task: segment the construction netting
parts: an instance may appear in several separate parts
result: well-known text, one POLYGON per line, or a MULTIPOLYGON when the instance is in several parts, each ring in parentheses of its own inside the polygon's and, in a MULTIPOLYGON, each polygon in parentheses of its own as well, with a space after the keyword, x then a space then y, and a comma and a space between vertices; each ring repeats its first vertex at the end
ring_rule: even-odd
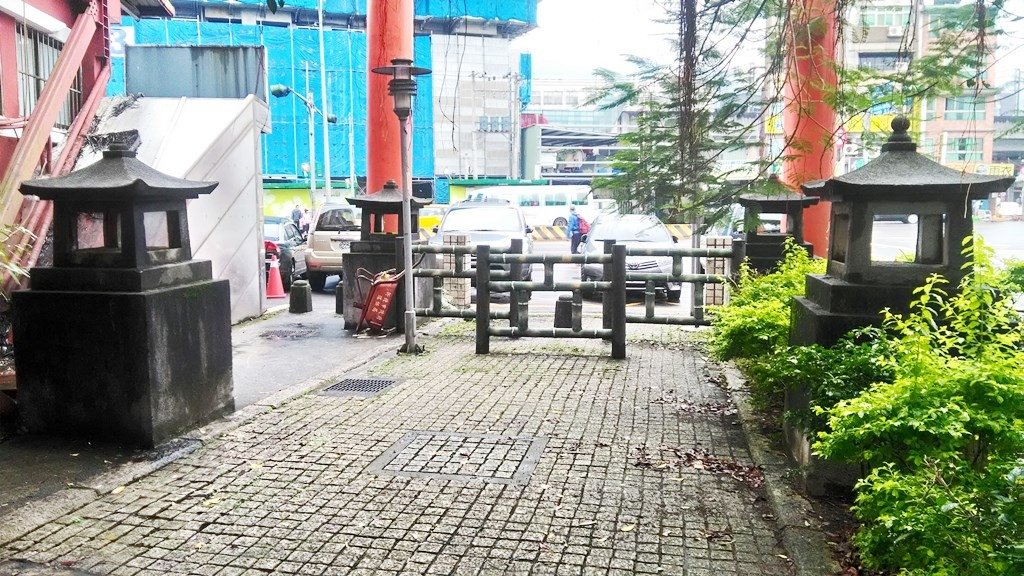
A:
MULTIPOLYGON (((269 85, 282 84, 301 94, 313 93, 316 107, 321 108, 321 84, 318 30, 314 28, 243 24, 231 22, 201 22, 193 20, 145 19, 137 21, 126 17, 121 28, 131 28, 131 34, 121 34, 135 45, 187 46, 231 46, 262 45, 267 47, 269 85)), ((364 30, 324 30, 327 95, 326 113, 336 116, 337 123, 329 125, 331 171, 334 178, 343 178, 350 174, 350 162, 354 162, 356 175, 366 174, 367 78, 367 44, 364 30), (350 156, 350 135, 354 145, 350 156)), ((298 98, 289 96, 281 98, 269 97, 273 133, 263 136, 262 154, 263 174, 303 178, 303 164, 308 164, 308 110, 298 98)), ((419 98, 414 101, 412 168, 415 177, 432 177, 434 172, 434 149, 432 91, 432 77, 428 75, 418 77, 419 98)), ((431 64, 431 38, 417 35, 414 44, 415 65, 429 68, 431 64)), ((124 58, 113 58, 113 76, 108 88, 109 95, 124 95, 124 58)), ((322 175, 323 159, 321 120, 317 116, 314 126, 318 173, 322 175)), ((345 6, 365 7, 365 1, 337 0, 327 3, 333 11, 344 11, 345 6)))

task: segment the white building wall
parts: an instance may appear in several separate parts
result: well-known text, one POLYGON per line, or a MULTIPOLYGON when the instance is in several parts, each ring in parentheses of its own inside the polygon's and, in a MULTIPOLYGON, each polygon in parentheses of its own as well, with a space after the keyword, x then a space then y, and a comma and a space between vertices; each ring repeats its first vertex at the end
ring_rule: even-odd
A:
POLYGON ((439 175, 468 176, 510 176, 512 171, 513 129, 518 120, 518 54, 511 50, 510 41, 506 38, 435 35, 432 39, 432 56, 435 133, 435 173, 439 175), (506 118, 505 132, 486 132, 481 130, 481 117, 506 118))

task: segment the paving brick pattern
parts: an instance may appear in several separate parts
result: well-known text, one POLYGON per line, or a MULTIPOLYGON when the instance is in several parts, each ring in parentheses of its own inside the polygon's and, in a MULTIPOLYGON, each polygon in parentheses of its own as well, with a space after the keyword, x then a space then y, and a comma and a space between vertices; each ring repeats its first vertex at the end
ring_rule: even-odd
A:
POLYGON ((678 401, 719 406, 729 398, 709 380, 704 357, 659 328, 650 342, 630 342, 627 361, 610 360, 605 342, 492 341, 492 355, 475 356, 470 338, 450 336, 428 339, 428 355, 390 359, 372 369, 375 375, 398 377, 399 383, 370 398, 304 395, 235 429, 190 456, 0 548, 0 560, 14 558, 105 574, 261 575, 266 574, 588 574, 785 575, 789 572, 761 493, 736 480, 695 467, 672 465, 670 448, 702 448, 724 461, 751 464, 742 433, 728 412, 702 413, 678 409, 678 401), (641 452, 649 454, 654 465, 637 466, 641 452), (526 462, 539 441, 536 462, 526 462))

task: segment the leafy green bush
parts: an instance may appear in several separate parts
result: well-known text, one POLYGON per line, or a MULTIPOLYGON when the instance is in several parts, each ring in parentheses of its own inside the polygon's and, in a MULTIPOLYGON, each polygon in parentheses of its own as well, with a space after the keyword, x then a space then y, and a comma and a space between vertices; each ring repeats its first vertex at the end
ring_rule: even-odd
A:
POLYGON ((1024 293, 1024 260, 1012 259, 1008 259, 1005 264, 1006 283, 1009 288, 1015 292, 1024 293))
POLYGON ((780 410, 784 392, 788 389, 807 389, 810 401, 807 409, 787 411, 784 418, 811 434, 827 429, 826 411, 841 401, 853 398, 865 391, 875 382, 892 382, 893 370, 883 359, 889 352, 888 340, 883 332, 876 328, 866 328, 851 333, 830 348, 815 345, 783 348, 763 357, 749 360, 743 366, 751 392, 752 399, 757 406, 780 410))
POLYGON ((868 463, 874 471, 858 483, 855 512, 863 525, 856 538, 866 565, 918 576, 975 575, 979 576, 1021 574, 1024 537, 1022 454, 1024 447, 1024 335, 1010 301, 1006 276, 994 272, 989 254, 980 246, 967 246, 976 264, 952 297, 941 288, 947 282, 936 275, 915 291, 916 298, 906 316, 886 314, 885 328, 895 335, 885 362, 896 376, 892 383, 877 383, 859 397, 841 401, 827 413, 830 431, 821 432, 814 449, 826 457, 868 463))
POLYGON ((826 261, 816 260, 809 256, 804 248, 787 238, 784 259, 772 273, 762 275, 755 273, 746 262, 741 266, 738 283, 727 305, 713 308, 711 312, 714 317, 714 330, 711 337, 712 351, 719 359, 750 358, 764 355, 787 345, 790 319, 790 301, 793 296, 804 295, 805 275, 824 273, 826 261))

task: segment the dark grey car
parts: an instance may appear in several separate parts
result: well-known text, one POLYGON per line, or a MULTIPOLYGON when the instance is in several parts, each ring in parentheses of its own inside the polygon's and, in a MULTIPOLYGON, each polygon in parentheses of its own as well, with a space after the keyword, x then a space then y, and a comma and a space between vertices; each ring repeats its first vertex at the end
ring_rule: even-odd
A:
POLYGON ((293 280, 306 274, 305 252, 307 244, 292 220, 282 217, 265 217, 263 225, 264 232, 265 266, 268 274, 272 255, 276 256, 280 264, 280 272, 284 289, 289 290, 293 280))

